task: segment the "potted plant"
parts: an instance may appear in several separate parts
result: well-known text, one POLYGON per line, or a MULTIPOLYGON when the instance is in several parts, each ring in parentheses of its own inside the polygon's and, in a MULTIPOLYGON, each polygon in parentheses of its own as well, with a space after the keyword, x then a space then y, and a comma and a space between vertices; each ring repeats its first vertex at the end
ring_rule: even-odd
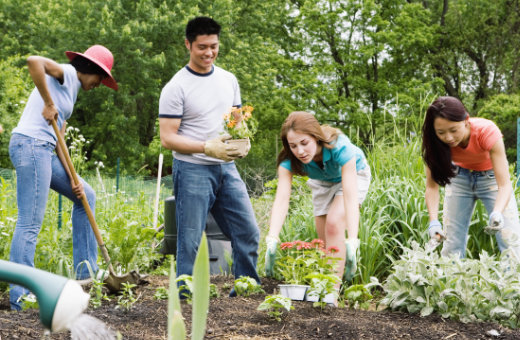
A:
POLYGON ((339 251, 335 246, 328 249, 324 249, 324 241, 317 239, 307 242, 299 240, 291 242, 285 242, 280 244, 280 249, 282 254, 277 261, 275 267, 275 275, 283 280, 286 284, 279 285, 281 294, 295 300, 303 300, 307 291, 310 287, 311 279, 311 275, 316 273, 327 274, 334 273, 334 265, 340 259, 331 255, 339 251))
POLYGON ((225 142, 237 146, 240 153, 240 159, 246 156, 251 146, 250 142, 257 130, 258 124, 256 120, 252 115, 253 107, 249 105, 244 106, 239 108, 233 107, 224 116, 224 131, 231 136, 231 139, 225 142))

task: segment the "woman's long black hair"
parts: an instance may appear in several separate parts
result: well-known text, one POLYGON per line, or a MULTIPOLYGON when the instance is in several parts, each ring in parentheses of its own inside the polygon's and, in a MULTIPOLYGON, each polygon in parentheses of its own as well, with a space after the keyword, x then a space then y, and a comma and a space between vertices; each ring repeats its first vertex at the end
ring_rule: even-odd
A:
POLYGON ((442 186, 449 184, 451 179, 456 175, 455 171, 455 167, 452 162, 450 147, 439 139, 435 133, 434 124, 435 119, 439 117, 456 122, 464 121, 469 115, 462 102, 458 98, 447 96, 437 98, 428 108, 422 128, 422 156, 431 173, 433 180, 437 183, 442 186))

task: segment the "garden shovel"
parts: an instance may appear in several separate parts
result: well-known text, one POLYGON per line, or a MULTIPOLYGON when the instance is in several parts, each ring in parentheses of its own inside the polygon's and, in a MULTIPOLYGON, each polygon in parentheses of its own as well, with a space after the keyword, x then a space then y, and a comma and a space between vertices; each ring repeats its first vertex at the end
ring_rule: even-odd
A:
MULTIPOLYGON (((83 195, 81 200, 88 217, 91 226, 104 259, 108 266, 108 276, 103 277, 105 283, 110 292, 115 293, 121 291, 123 283, 139 284, 144 282, 141 276, 135 271, 122 275, 116 275, 114 270, 106 247, 103 241, 92 211, 85 195, 83 195)), ((66 152, 67 148, 63 138, 58 128, 55 120, 52 120, 52 126, 56 135, 60 147, 63 152, 64 156, 73 178, 74 183, 79 183, 79 179, 71 160, 70 155, 66 152)))

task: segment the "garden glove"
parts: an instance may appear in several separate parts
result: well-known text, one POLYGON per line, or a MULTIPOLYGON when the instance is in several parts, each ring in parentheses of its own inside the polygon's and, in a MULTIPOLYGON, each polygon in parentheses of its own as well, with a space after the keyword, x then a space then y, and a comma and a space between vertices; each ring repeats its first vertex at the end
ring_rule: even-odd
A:
POLYGON ((495 235, 495 234, 503 229, 504 225, 504 219, 503 215, 499 212, 498 211, 494 211, 490 214, 489 219, 489 224, 484 230, 487 234, 491 235, 495 235))
POLYGON ((353 278, 357 270, 357 251, 359 247, 360 243, 359 239, 346 239, 345 242, 346 248, 345 271, 344 276, 347 281, 351 281, 353 278))
POLYGON ((429 222, 428 232, 431 239, 435 239, 437 242, 441 242, 445 240, 447 238, 446 237, 443 231, 441 223, 437 220, 433 220, 429 222))
POLYGON ((274 273, 274 266, 276 259, 276 253, 279 241, 276 237, 266 236, 265 241, 266 240, 265 266, 266 276, 271 277, 273 277, 274 273))
POLYGON ((227 162, 236 159, 241 154, 237 151, 237 147, 226 144, 224 141, 229 139, 232 137, 228 135, 223 135, 218 137, 211 140, 205 142, 204 147, 204 153, 209 156, 215 158, 223 160, 227 162))

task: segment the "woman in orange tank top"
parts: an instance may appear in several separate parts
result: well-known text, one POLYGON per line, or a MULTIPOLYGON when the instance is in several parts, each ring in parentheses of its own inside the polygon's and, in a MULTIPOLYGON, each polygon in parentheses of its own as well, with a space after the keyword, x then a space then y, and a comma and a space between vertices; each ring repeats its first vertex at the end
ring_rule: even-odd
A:
POLYGON ((489 215, 489 224, 485 231, 496 236, 500 251, 511 248, 520 260, 520 226, 517 206, 509 174, 509 167, 500 130, 491 120, 470 117, 461 101, 453 97, 439 97, 428 108, 423 126, 422 156, 426 164, 426 185, 425 198, 430 220, 428 231, 430 237, 443 241, 442 255, 458 254, 461 258, 465 256, 470 221, 477 199, 482 201, 489 215), (445 195, 443 207, 443 227, 438 218, 440 199, 439 186, 445 187, 445 195))

